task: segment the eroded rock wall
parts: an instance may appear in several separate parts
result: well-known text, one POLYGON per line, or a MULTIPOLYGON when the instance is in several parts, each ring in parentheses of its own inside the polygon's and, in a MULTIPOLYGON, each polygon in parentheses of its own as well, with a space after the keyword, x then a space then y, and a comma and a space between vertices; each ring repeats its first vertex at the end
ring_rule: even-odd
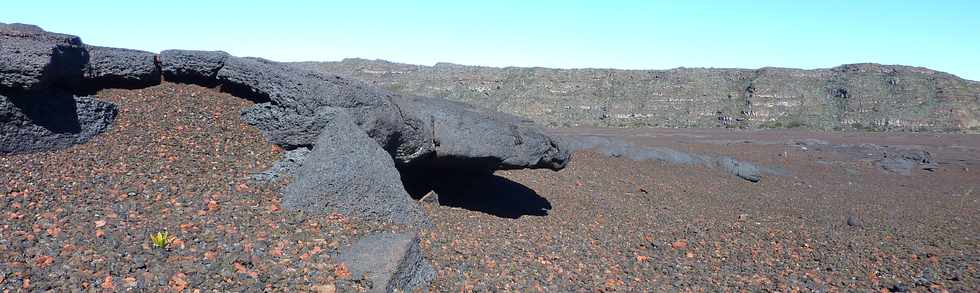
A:
POLYGON ((805 70, 786 68, 741 69, 685 68, 662 70, 564 69, 507 67, 503 68, 469 66, 441 63, 434 66, 410 65, 377 60, 348 59, 338 62, 294 62, 294 66, 351 76, 400 93, 445 98, 523 116, 549 126, 644 127, 711 127, 849 129, 880 131, 897 130, 915 130, 936 131, 980 129, 980 84, 950 74, 919 67, 871 64, 852 64, 826 69, 805 70))

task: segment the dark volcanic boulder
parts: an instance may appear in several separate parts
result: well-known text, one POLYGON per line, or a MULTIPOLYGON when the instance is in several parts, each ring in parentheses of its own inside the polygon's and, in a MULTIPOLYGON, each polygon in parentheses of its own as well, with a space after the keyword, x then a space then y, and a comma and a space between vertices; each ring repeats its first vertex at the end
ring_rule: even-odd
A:
POLYGON ((89 54, 90 61, 84 72, 84 82, 83 87, 89 90, 95 90, 105 88, 139 88, 152 86, 160 83, 160 71, 155 62, 156 54, 148 52, 126 49, 92 46, 84 46, 89 54))
POLYGON ((254 107, 261 109, 264 115, 255 115, 255 109, 247 110, 244 119, 265 132, 270 141, 284 144, 287 148, 292 145, 311 145, 320 127, 313 114, 321 107, 334 107, 347 109, 354 121, 399 162, 407 162, 421 157, 431 150, 431 132, 424 131, 422 121, 404 116, 392 101, 394 94, 362 83, 337 76, 326 75, 298 69, 276 62, 255 58, 228 58, 216 76, 222 88, 234 94, 257 101, 269 101, 254 107), (295 131, 287 136, 285 131, 295 131))
POLYGON ((83 143, 92 137, 106 130, 117 115, 116 105, 86 97, 56 96, 46 97, 42 99, 26 98, 11 98, 0 96, 0 154, 21 153, 62 149, 75 144, 83 143))
POLYGON ((421 162, 422 165, 439 169, 464 169, 485 171, 530 168, 543 168, 558 170, 564 168, 570 156, 567 148, 560 145, 558 141, 546 135, 530 121, 513 115, 497 112, 443 99, 420 97, 405 97, 396 101, 402 110, 432 125, 435 148, 434 157, 430 160, 421 162))
POLYGON ((67 90, 74 89, 81 80, 83 67, 88 63, 88 55, 80 39, 75 36, 47 32, 36 26, 21 24, 0 24, 0 94, 11 96, 18 96, 53 92, 57 90, 67 90))
POLYGON ((169 80, 198 83, 204 85, 219 85, 222 90, 260 103, 243 112, 243 120, 263 131, 270 141, 288 149, 313 145, 323 123, 316 116, 321 107, 345 108, 349 111, 357 124, 374 139, 399 162, 407 162, 422 157, 431 151, 431 132, 426 131, 422 122, 403 115, 391 100, 394 94, 350 79, 297 69, 280 63, 257 58, 244 58, 234 57, 222 52, 167 50, 159 55, 164 76, 169 80))
POLYGON ((324 107, 316 117, 325 122, 323 130, 317 140, 316 145, 303 161, 303 166, 296 171, 297 176, 283 191, 282 207, 317 213, 327 213, 336 212, 364 219, 414 225, 427 225, 428 221, 418 204, 412 200, 405 191, 394 163, 389 154, 355 125, 352 119, 343 109, 324 107))
POLYGON ((225 60, 231 56, 225 52, 217 51, 168 50, 159 53, 160 65, 163 77, 168 81, 190 83, 208 86, 216 85, 216 75, 223 65, 225 60))
POLYGON ((160 60, 164 76, 169 80, 184 81, 207 85, 216 85, 233 94, 259 103, 243 112, 243 120, 263 131, 270 141, 289 149, 313 145, 325 123, 318 115, 323 107, 343 108, 348 111, 356 124, 390 154, 400 168, 421 166, 449 169, 473 169, 481 171, 524 168, 548 168, 556 170, 563 168, 570 154, 528 121, 514 116, 439 99, 416 97, 406 97, 344 77, 299 69, 280 63, 257 58, 239 58, 220 52, 169 50, 161 53, 160 60))
MULTIPOLYGON (((347 266, 355 282, 368 287, 368 292, 415 292, 414 290, 424 288, 435 276, 435 271, 423 258, 419 244, 419 238, 413 234, 403 233, 380 233, 366 236, 344 250, 338 259, 347 266)), ((341 283, 341 292, 355 291, 354 288, 350 288, 341 283)))
POLYGON ((83 75, 83 70, 89 62, 89 56, 80 39, 75 36, 47 32, 36 26, 20 24, 0 24, 0 96, 0 154, 19 153, 60 149, 83 142, 108 128, 117 113, 113 104, 89 98, 76 98, 70 93, 79 88, 83 75))
POLYGON ((885 170, 900 175, 909 176, 913 174, 913 170, 918 169, 929 171, 935 171, 938 167, 938 162, 934 161, 930 153, 923 150, 913 150, 896 153, 885 154, 885 157, 878 161, 879 166, 885 170))

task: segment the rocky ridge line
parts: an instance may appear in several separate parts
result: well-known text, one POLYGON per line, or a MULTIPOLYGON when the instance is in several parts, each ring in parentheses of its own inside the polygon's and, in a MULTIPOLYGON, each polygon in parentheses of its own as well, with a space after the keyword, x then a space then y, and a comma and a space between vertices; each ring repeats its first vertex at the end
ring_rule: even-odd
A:
POLYGON ((669 127, 692 128, 718 127, 741 128, 803 128, 825 130, 902 131, 980 131, 980 83, 962 79, 954 75, 925 68, 895 65, 851 64, 825 69, 810 70, 768 67, 759 69, 683 68, 664 70, 571 69, 467 66, 445 63, 428 66, 395 63, 381 60, 346 59, 338 62, 301 62, 292 64, 298 67, 347 75, 404 94, 440 97, 527 117, 547 126, 632 127, 669 127))

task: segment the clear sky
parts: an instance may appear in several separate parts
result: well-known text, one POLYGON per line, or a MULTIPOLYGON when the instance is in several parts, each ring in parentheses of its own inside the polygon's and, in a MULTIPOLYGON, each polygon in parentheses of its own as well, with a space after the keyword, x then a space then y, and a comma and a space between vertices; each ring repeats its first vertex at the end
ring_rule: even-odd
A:
POLYGON ((526 0, 460 1, 267 1, 181 0, 159 1, 67 1, 9 0, 0 5, 0 22, 20 22, 36 24, 48 30, 80 35, 85 43, 157 51, 169 48, 223 50, 239 56, 255 56, 282 61, 318 60, 323 61, 357 57, 429 65, 442 61, 469 65, 620 68, 631 69, 661 69, 679 67, 732 67, 755 68, 767 66, 810 68, 830 67, 846 63, 870 62, 922 66, 952 73, 968 79, 980 80, 980 1, 863 1, 859 0, 781 1, 542 1, 526 0))

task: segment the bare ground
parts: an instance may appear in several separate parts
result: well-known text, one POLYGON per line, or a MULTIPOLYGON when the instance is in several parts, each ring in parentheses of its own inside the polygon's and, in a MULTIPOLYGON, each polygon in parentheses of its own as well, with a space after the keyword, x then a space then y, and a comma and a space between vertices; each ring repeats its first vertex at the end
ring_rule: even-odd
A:
MULTIPOLYGON (((507 171, 480 178, 449 178, 438 191, 442 204, 422 203, 436 226, 423 232, 423 251, 439 272, 432 291, 698 291, 737 290, 866 291, 893 290, 975 292, 980 289, 980 135, 889 133, 818 133, 799 131, 757 131, 646 129, 554 129, 554 133, 567 136, 591 135, 622 139, 641 146, 667 147, 697 154, 724 155, 789 171, 790 176, 768 176, 755 184, 706 167, 612 158, 589 151, 577 152, 568 168, 559 172, 540 170, 507 171), (916 170, 911 177, 885 172, 874 161, 884 153, 915 149, 928 150, 940 164, 934 172, 916 170), (810 138, 829 143, 816 148, 795 142, 810 138)), ((111 130, 88 143, 58 152, 0 157, 0 288, 22 291, 213 289, 221 291, 266 291, 329 290, 352 276, 334 258, 337 250, 365 233, 395 229, 339 216, 311 216, 279 209, 277 191, 284 183, 256 184, 247 177, 268 167, 282 154, 238 118, 238 111, 250 102, 200 87, 166 84, 142 90, 106 90, 97 97, 120 105, 120 114, 111 130), (146 237, 157 231, 169 231, 175 240, 167 249, 154 248, 146 237)))
POLYGON ((768 176, 756 184, 701 166, 681 166, 652 161, 632 161, 622 158, 609 158, 593 152, 577 152, 568 168, 560 172, 540 171, 499 171, 502 183, 483 183, 456 189, 488 198, 512 198, 534 203, 548 211, 544 217, 539 210, 513 220, 513 209, 477 203, 463 209, 427 204, 427 210, 439 227, 428 235, 426 246, 439 271, 436 291, 455 291, 461 288, 483 290, 593 291, 653 291, 738 289, 788 291, 945 290, 974 293, 980 286, 980 180, 980 136, 951 134, 869 133, 817 133, 798 131, 749 131, 673 129, 557 129, 552 132, 569 136, 589 135, 621 139, 643 146, 667 147, 698 154, 725 155, 789 171, 792 176, 768 176), (873 143, 884 149, 925 149, 942 164, 933 172, 918 170, 909 177, 883 171, 863 148, 804 149, 793 141, 810 138, 824 140, 832 145, 855 145, 873 143))

